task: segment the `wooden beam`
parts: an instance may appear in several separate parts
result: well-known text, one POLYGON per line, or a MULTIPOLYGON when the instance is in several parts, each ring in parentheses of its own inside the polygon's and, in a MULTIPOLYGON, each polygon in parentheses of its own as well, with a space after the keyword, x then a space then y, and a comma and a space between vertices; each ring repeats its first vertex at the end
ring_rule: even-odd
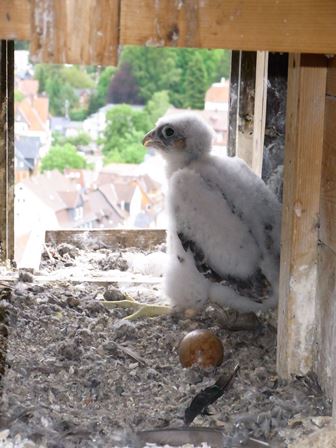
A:
POLYGON ((287 52, 336 53, 336 2, 332 0, 302 0, 298 1, 288 0, 206 0, 187 0, 175 2, 168 0, 137 0, 135 5, 134 0, 123 0, 121 14, 121 44, 165 46, 240 49, 250 51, 257 50, 287 52))
POLYGON ((134 247, 140 249, 151 249, 158 245, 163 244, 166 240, 166 230, 162 229, 104 229, 100 230, 94 229, 90 229, 90 231, 82 229, 70 229, 68 230, 50 230, 46 231, 45 241, 48 243, 58 244, 63 243, 80 244, 84 246, 93 244, 102 245, 102 247, 130 248, 134 247))
POLYGON ((267 92, 268 68, 268 52, 257 51, 256 68, 255 89, 254 112, 254 123, 253 136, 252 159, 252 170, 261 178, 263 159, 264 143, 266 116, 267 92))
POLYGON ((12 261, 14 258, 14 41, 1 41, 0 54, 0 127, 1 131, 0 138, 0 262, 12 261))
POLYGON ((322 156, 323 150, 323 122, 325 102, 327 63, 325 56, 311 55, 291 54, 289 59, 287 105, 283 211, 282 224, 280 281, 277 368, 281 377, 287 377, 293 374, 305 374, 313 367, 314 347, 316 335, 316 316, 317 252, 322 156))
POLYGON ((175 2, 168 0, 121 0, 121 10, 115 0, 31 0, 1 0, 0 5, 0 39, 34 40, 33 49, 45 62, 55 61, 73 63, 97 63, 114 64, 116 36, 119 32, 118 16, 120 11, 120 44, 213 48, 226 48, 249 51, 261 50, 266 51, 336 54, 336 2, 332 0, 225 0, 187 0, 175 2), (55 33, 55 41, 49 40, 55 33), (38 44, 44 45, 42 50, 38 44))
POLYGON ((29 0, 0 0, 0 39, 15 40, 31 40, 31 4, 29 0))
POLYGON ((117 65, 117 60, 119 41, 120 0, 85 0, 85 7, 82 0, 32 0, 32 30, 31 53, 33 60, 38 61, 57 63, 89 64, 112 65, 117 65))

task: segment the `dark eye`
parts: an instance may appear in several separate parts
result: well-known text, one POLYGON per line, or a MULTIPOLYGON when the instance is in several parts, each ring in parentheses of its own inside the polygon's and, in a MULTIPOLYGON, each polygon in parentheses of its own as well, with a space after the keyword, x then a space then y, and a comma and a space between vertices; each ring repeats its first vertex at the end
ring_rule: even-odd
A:
POLYGON ((166 138, 173 136, 175 132, 173 128, 169 126, 167 126, 163 128, 162 131, 163 136, 166 138))

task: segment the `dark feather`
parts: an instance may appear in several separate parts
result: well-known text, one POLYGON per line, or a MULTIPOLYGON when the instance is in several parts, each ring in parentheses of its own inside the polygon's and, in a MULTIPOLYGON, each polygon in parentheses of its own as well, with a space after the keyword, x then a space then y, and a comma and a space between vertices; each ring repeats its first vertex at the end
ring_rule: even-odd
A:
POLYGON ((229 387, 236 374, 239 369, 239 365, 237 364, 231 373, 223 375, 217 380, 215 384, 206 388, 196 395, 191 402, 190 406, 186 409, 184 419, 185 424, 188 425, 200 414, 211 404, 213 403, 224 394, 225 390, 229 387))
POLYGON ((222 275, 217 272, 209 263, 201 247, 194 241, 189 239, 181 232, 177 234, 180 241, 185 252, 191 252, 193 256, 196 268, 206 278, 213 282, 219 283, 226 285, 235 290, 241 295, 248 296, 256 302, 262 302, 270 293, 270 284, 260 269, 259 267, 253 275, 245 279, 234 277, 228 274, 222 275))

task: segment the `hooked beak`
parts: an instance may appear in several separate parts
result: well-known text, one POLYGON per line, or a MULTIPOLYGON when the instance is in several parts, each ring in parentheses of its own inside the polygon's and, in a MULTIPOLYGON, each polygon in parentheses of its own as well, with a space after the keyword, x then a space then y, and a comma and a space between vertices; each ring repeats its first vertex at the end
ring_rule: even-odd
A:
POLYGON ((158 140, 155 135, 155 130, 151 130, 151 131, 147 133, 144 137, 142 142, 145 147, 147 147, 151 146, 156 147, 159 141, 158 140))

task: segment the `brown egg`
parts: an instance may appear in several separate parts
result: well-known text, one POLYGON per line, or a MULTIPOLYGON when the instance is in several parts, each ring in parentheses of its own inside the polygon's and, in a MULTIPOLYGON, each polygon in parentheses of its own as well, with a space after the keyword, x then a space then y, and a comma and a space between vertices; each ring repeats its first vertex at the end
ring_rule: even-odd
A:
POLYGON ((183 367, 190 367, 195 364, 203 368, 215 367, 220 365, 223 360, 223 346, 221 340, 209 330, 200 330, 195 330, 187 334, 181 341, 178 349, 180 361, 183 367))

